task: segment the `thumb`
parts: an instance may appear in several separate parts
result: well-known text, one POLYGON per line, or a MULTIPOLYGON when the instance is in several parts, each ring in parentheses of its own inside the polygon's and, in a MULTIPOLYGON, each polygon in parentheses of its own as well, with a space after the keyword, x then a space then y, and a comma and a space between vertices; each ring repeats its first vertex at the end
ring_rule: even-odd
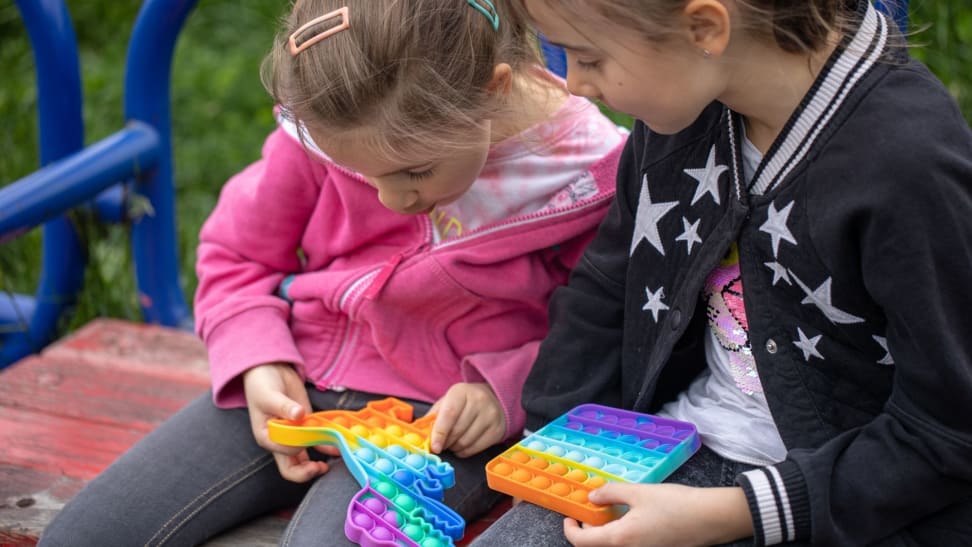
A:
POLYGON ((261 410, 268 415, 291 420, 298 420, 304 417, 305 411, 303 405, 280 392, 272 392, 263 400, 260 403, 261 410))
POLYGON ((638 486, 633 484, 613 482, 609 482, 604 485, 590 492, 588 499, 593 503, 601 505, 622 504, 627 504, 631 497, 632 489, 638 486))

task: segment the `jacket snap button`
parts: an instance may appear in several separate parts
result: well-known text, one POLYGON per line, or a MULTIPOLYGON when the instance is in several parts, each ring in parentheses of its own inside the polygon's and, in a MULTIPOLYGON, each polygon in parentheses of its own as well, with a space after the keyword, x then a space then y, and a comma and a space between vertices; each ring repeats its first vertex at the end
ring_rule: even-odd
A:
POLYGON ((778 348, 776 342, 772 339, 768 339, 765 345, 765 347, 767 352, 771 354, 775 354, 777 352, 778 348))
POLYGON ((681 317, 680 309, 676 309, 672 310, 671 319, 671 325, 673 330, 677 329, 680 323, 681 317))

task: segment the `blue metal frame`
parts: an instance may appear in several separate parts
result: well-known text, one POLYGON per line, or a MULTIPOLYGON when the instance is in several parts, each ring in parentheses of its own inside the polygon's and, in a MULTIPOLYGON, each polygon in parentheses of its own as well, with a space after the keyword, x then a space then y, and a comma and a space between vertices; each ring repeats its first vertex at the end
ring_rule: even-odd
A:
MULTIPOLYGON (((84 147, 81 83, 76 39, 70 17, 62 0, 16 0, 31 41, 35 57, 40 133, 40 163, 45 166, 84 147)), ((34 299, 19 295, 13 300, 0 296, 5 302, 1 309, 22 310, 19 305, 25 305, 30 316, 15 315, 0 319, 5 331, 0 337, 0 366, 4 366, 21 357, 40 349, 54 334, 58 318, 80 289, 83 279, 84 257, 77 234, 65 216, 49 219, 43 226, 43 268, 34 299)), ((6 196, 17 191, 7 186, 0 195, 0 212, 6 214, 16 203, 6 196)))
POLYGON ((188 15, 196 4, 196 0, 147 0, 139 13, 129 46, 125 82, 125 115, 127 120, 140 120, 156 128, 159 140, 159 166, 150 176, 136 179, 134 186, 135 192, 148 198, 155 213, 135 220, 132 227, 132 245, 140 303, 144 319, 149 322, 191 329, 192 315, 185 301, 180 275, 175 224, 175 188, 173 174, 170 114, 170 74, 176 40, 188 15))
POLYGON ((41 169, 0 190, 0 243, 44 222, 41 278, 35 296, 0 294, 0 368, 41 349, 55 336, 59 316, 71 306, 82 284, 85 262, 78 235, 65 213, 75 207, 90 204, 103 222, 132 221, 132 243, 140 305, 145 321, 190 329, 193 321, 180 282, 175 221, 170 119, 170 71, 176 40, 196 0, 145 0, 136 21, 126 60, 125 103, 126 128, 84 149, 81 83, 77 44, 72 22, 63 0, 15 0, 34 49, 37 78, 41 169), (133 192, 148 199, 152 211, 138 218, 126 218, 125 194, 133 192))
POLYGON ((889 14, 896 22, 901 32, 904 33, 908 31, 909 11, 909 0, 874 0, 874 5, 879 9, 889 14))

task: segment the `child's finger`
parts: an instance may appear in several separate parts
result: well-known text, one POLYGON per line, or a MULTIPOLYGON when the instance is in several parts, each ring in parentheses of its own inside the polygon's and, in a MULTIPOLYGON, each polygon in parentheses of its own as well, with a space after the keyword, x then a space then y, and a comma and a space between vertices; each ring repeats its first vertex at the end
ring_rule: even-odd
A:
POLYGON ((632 491, 631 487, 635 485, 615 482, 609 482, 604 485, 590 492, 588 498, 590 502, 602 505, 619 504, 627 504, 630 500, 632 491))
POLYGON ((434 453, 440 453, 444 448, 448 446, 448 440, 450 435, 453 431, 457 420, 461 412, 460 408, 450 402, 448 395, 436 403, 439 407, 436 411, 437 415, 433 425, 430 437, 430 450, 434 453))
POLYGON ((290 482, 302 483, 306 482, 328 471, 329 467, 325 462, 310 460, 307 456, 306 450, 294 456, 290 456, 278 453, 273 453, 274 458, 281 476, 290 482))
POLYGON ((460 423, 454 428, 454 432, 461 432, 456 439, 448 443, 446 446, 454 452, 460 457, 468 457, 481 451, 498 441, 498 436, 492 433, 488 422, 473 419, 471 423, 465 427, 461 427, 461 418, 460 423))
POLYGON ((484 427, 476 421, 476 417, 469 406, 464 406, 456 419, 448 436, 443 445, 443 449, 460 450, 473 441, 462 442, 463 439, 473 439, 482 433, 484 427))
POLYGON ((304 414, 304 409, 301 404, 279 391, 270 391, 265 393, 263 397, 254 402, 261 411, 269 416, 293 420, 300 419, 304 414))
POLYGON ((578 536, 581 531, 580 523, 572 518, 564 518, 564 534, 567 540, 573 545, 577 545, 578 536))
POLYGON ((571 518, 565 518, 564 523, 564 533, 567 540, 575 547, 591 547, 611 544, 604 526, 583 526, 577 521, 571 518))

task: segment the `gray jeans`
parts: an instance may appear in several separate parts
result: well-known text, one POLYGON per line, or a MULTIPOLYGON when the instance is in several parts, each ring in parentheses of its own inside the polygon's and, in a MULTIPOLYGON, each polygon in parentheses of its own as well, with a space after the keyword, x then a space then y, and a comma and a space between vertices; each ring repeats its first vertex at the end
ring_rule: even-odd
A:
MULTIPOLYGON (((71 500, 44 531, 39 546, 193 546, 253 518, 286 508, 298 507, 280 543, 289 546, 354 545, 344 536, 344 523, 349 502, 361 488, 341 461, 334 460, 330 472, 307 484, 295 484, 280 477, 272 456, 253 441, 247 409, 222 410, 215 407, 208 393, 187 406, 136 444, 71 500)), ((502 495, 487 488, 484 469, 486 462, 504 449, 496 446, 473 457, 460 459, 448 453, 441 456, 455 468, 456 485, 446 490, 444 502, 469 521, 478 518, 498 501, 502 495)), ((309 387, 310 401, 315 410, 363 408, 368 401, 385 397, 353 391, 323 392, 309 387)), ((413 401, 405 401, 413 405, 416 417, 424 415, 430 405, 413 401)), ((312 458, 327 458, 311 449, 312 458)))

